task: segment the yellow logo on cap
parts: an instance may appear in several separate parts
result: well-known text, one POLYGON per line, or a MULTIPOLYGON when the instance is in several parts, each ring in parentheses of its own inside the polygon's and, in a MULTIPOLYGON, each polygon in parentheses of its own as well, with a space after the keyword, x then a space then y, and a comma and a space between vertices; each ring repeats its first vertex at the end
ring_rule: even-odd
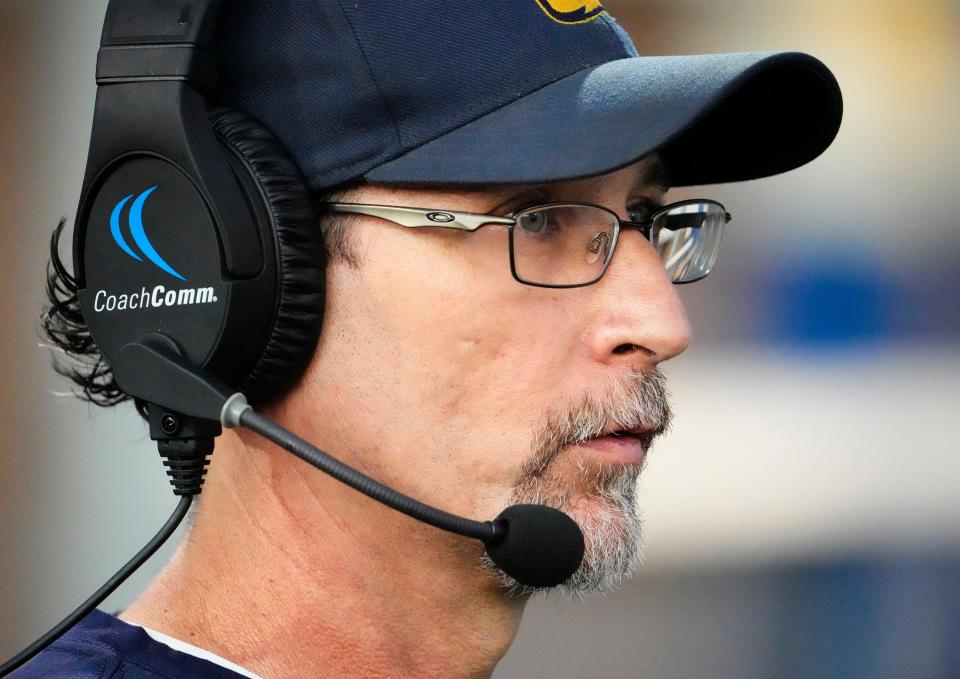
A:
POLYGON ((605 11, 601 4, 598 0, 535 0, 547 16, 558 23, 569 24, 585 23, 594 20, 605 11))

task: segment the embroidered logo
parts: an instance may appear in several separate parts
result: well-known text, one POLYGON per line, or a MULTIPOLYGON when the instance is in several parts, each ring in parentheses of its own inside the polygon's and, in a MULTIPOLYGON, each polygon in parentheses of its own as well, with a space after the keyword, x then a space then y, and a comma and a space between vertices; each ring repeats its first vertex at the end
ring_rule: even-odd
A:
POLYGON ((547 16, 558 23, 567 24, 577 24, 584 23, 594 20, 605 11, 599 0, 535 0, 547 16))

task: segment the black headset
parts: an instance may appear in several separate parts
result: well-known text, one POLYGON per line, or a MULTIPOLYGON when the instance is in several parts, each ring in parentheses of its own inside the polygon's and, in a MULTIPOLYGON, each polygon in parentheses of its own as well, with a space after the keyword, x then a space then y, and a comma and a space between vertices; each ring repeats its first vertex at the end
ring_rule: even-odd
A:
MULTIPOLYGON (((205 0, 194 2, 113 0, 108 7, 97 64, 98 88, 90 148, 75 226, 74 261, 82 313, 103 356, 114 367, 120 348, 150 333, 161 333, 177 344, 184 358, 259 404, 277 398, 299 378, 315 350, 322 322, 326 251, 305 181, 284 147, 267 128, 245 113, 224 108, 209 109, 205 96, 215 88, 215 72, 207 51, 220 3, 205 0)), ((137 397, 139 375, 124 374, 121 368, 116 377, 122 389, 137 397)))

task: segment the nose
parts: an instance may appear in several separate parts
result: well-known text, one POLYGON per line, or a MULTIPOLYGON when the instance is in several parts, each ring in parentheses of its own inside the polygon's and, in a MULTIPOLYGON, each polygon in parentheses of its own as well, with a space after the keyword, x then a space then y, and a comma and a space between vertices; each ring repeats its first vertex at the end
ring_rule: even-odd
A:
POLYGON ((692 340, 690 325, 675 286, 669 279, 659 255, 642 234, 632 230, 621 233, 614 256, 602 279, 594 285, 596 296, 593 301, 596 305, 588 340, 589 350, 594 360, 606 364, 628 366, 640 369, 648 369, 683 352, 692 340))

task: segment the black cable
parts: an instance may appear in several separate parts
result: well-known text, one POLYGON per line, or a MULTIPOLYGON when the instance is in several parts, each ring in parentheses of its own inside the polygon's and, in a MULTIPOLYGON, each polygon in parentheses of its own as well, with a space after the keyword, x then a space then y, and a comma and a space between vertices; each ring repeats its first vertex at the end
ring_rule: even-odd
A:
POLYGON ((364 494, 405 514, 441 529, 480 540, 486 543, 494 541, 502 536, 502 531, 492 522, 473 521, 429 506, 394 490, 343 463, 250 408, 246 408, 239 417, 239 425, 257 433, 312 465, 364 494))
POLYGON ((171 516, 152 539, 129 561, 80 606, 49 631, 11 659, 0 666, 0 677, 5 676, 25 663, 57 639, 100 604, 108 596, 113 592, 135 571, 155 553, 177 528, 187 514, 193 499, 193 495, 183 495, 171 516))

